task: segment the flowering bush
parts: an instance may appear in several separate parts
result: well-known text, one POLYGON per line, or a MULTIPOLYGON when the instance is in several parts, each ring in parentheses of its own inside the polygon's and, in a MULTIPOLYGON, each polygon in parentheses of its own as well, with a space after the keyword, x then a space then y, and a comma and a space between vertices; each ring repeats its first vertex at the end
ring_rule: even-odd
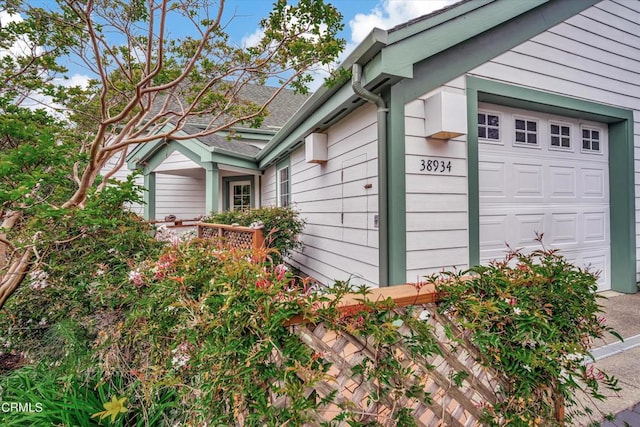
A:
POLYGON ((584 389, 594 398, 603 399, 600 389, 601 385, 613 391, 618 390, 616 379, 596 370, 588 364, 590 347, 594 340, 603 336, 605 331, 618 335, 605 325, 597 299, 597 277, 587 270, 573 266, 555 251, 543 248, 529 254, 513 251, 502 261, 493 262, 488 266, 479 266, 458 275, 447 275, 438 288, 443 297, 441 309, 455 318, 468 333, 484 355, 483 363, 503 372, 508 381, 507 388, 499 391, 506 397, 487 410, 485 422, 489 425, 529 426, 530 425, 555 425, 555 405, 564 400, 568 407, 574 406, 564 419, 569 422, 576 415, 591 410, 575 408, 575 390, 584 389))
POLYGON ((284 265, 265 265, 262 261, 269 249, 255 252, 222 248, 216 241, 196 239, 189 242, 166 246, 160 255, 133 266, 128 275, 129 292, 135 296, 122 322, 115 327, 102 331, 97 340, 97 358, 108 379, 109 372, 124 372, 130 381, 130 393, 123 393, 128 399, 129 417, 142 414, 158 394, 168 390, 175 392, 174 411, 167 415, 167 424, 208 425, 233 425, 244 416, 246 425, 278 425, 290 419, 293 425, 302 425, 311 403, 300 392, 300 379, 289 372, 297 365, 319 368, 322 362, 312 358, 312 352, 290 334, 282 323, 297 311, 299 298, 304 292, 284 265), (270 400, 270 392, 291 400, 291 405, 280 408, 263 406, 270 400), (281 361, 277 365, 273 359, 274 354, 278 354, 281 361))

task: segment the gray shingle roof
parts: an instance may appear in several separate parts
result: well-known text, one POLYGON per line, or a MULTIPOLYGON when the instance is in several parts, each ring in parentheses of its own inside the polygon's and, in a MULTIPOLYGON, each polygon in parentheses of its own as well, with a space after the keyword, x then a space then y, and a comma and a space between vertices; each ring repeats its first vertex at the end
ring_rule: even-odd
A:
MULTIPOLYGON (((208 146, 222 149, 231 152, 254 157, 260 150, 260 149, 243 141, 234 139, 230 139, 225 136, 213 134, 195 138, 200 142, 208 146)), ((200 131, 200 129, 191 125, 185 125, 183 131, 188 134, 194 134, 200 131)))
MULTIPOLYGON (((296 93, 292 90, 286 89, 279 94, 267 108, 267 115, 259 129, 276 131, 286 123, 308 98, 310 96, 296 93)), ((247 84, 240 92, 240 97, 257 104, 264 104, 273 94, 278 88, 253 84, 247 84)), ((190 119, 190 123, 196 125, 207 125, 209 122, 207 117, 190 119)))

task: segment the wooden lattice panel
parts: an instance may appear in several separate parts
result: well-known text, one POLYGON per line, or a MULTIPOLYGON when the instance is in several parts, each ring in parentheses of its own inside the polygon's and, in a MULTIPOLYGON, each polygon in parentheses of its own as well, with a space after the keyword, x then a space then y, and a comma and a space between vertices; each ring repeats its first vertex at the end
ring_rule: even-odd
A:
MULTIPOLYGON (((414 308, 413 313, 431 326, 440 354, 426 355, 414 355, 400 343, 391 350, 397 360, 414 373, 410 376, 403 378, 405 388, 417 385, 427 392, 429 399, 406 398, 404 394, 395 396, 384 396, 377 401, 370 398, 377 393, 378 384, 357 373, 356 367, 367 357, 373 364, 381 356, 368 338, 358 337, 348 333, 329 330, 324 324, 299 324, 293 328, 303 341, 330 364, 325 380, 310 385, 307 394, 323 398, 333 392, 337 393, 332 403, 320 407, 317 412, 317 424, 334 419, 344 408, 350 408, 352 413, 359 414, 359 422, 374 421, 384 426, 395 426, 396 422, 392 417, 398 408, 409 408, 418 426, 430 427, 439 426, 465 427, 478 425, 482 405, 495 403, 498 398, 495 391, 504 380, 495 373, 483 368, 479 362, 480 353, 450 320, 438 314, 435 304, 425 304, 414 308), (457 386, 452 379, 461 372, 463 378, 457 386), (446 329, 451 330, 457 339, 453 340, 447 336, 446 329)), ((397 330, 405 337, 411 332, 405 323, 397 330)))
POLYGON ((254 233, 250 232, 243 231, 229 230, 222 230, 222 240, 223 244, 231 248, 242 249, 251 249, 253 246, 253 237, 254 233))
POLYGON ((256 249, 261 248, 264 244, 264 237, 262 229, 257 229, 231 225, 204 223, 198 223, 197 226, 198 237, 209 239, 219 239, 221 244, 229 248, 242 249, 256 249))

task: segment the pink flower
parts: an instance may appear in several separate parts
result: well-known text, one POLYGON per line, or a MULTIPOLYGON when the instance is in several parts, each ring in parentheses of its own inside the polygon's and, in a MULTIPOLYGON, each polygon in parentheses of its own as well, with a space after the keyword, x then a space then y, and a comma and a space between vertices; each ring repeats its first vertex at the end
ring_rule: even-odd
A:
POLYGON ((144 283, 144 275, 137 269, 130 271, 128 276, 129 280, 135 284, 137 286, 142 286, 144 283))
POLYGON ((505 298, 504 301, 512 307, 516 305, 517 301, 517 299, 515 298, 505 298))
POLYGON ((282 280, 285 277, 286 273, 288 270, 287 266, 283 264, 278 264, 274 269, 278 281, 282 280))

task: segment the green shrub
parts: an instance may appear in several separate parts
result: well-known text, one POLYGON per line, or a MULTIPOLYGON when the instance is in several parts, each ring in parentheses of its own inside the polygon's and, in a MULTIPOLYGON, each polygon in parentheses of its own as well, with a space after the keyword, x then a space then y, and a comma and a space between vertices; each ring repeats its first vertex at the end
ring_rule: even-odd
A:
POLYGON ((307 419, 306 411, 313 405, 304 395, 302 382, 292 371, 300 366, 307 366, 310 372, 322 365, 312 358, 311 351, 282 325, 297 309, 298 290, 292 286, 292 278, 283 265, 265 267, 259 260, 263 259, 264 253, 222 249, 214 240, 196 240, 167 247, 157 259, 142 263, 131 272, 129 286, 136 298, 122 323, 101 333, 97 358, 105 369, 110 368, 112 372, 133 372, 145 393, 140 394, 126 393, 134 408, 145 408, 154 403, 154 396, 162 390, 173 390, 178 396, 173 408, 180 422, 187 425, 235 425, 244 416, 245 425, 281 425, 287 421, 292 425, 302 425, 307 419), (290 403, 285 407, 269 407, 270 393, 287 398, 290 403), (280 354, 280 365, 273 362, 274 353, 280 354))
POLYGON ((532 425, 554 425, 554 395, 563 398, 569 408, 574 405, 574 410, 567 412, 566 422, 583 411, 575 407, 575 394, 578 389, 585 389, 593 398, 604 399, 599 386, 618 391, 616 379, 594 369, 589 363, 589 349, 594 340, 603 336, 605 331, 616 333, 605 325, 597 299, 597 277, 587 270, 572 265, 555 251, 542 248, 529 254, 516 251, 510 253, 504 261, 493 262, 488 266, 476 266, 465 273, 447 275, 438 287, 443 297, 441 310, 454 317, 471 336, 472 341, 480 348, 484 357, 483 363, 503 373, 508 381, 507 387, 499 391, 506 397, 487 410, 485 422, 489 425, 527 426, 532 425))
POLYGON ((223 211, 215 214, 205 220, 207 222, 225 224, 237 224, 241 226, 250 226, 253 224, 262 224, 264 227, 265 238, 268 246, 277 250, 277 253, 273 253, 274 260, 274 264, 279 263, 283 257, 287 256, 291 251, 302 248, 302 242, 298 241, 298 236, 304 228, 305 222, 299 217, 299 213, 291 208, 273 207, 265 207, 249 210, 223 211))
MULTIPOLYGON (((268 265, 257 261, 264 259, 264 252, 220 248, 216 241, 197 239, 166 248, 160 256, 138 265, 132 272, 129 287, 138 296, 126 314, 123 323, 100 333, 96 358, 104 372, 131 372, 136 378, 134 385, 145 392, 124 392, 133 408, 140 412, 154 403, 161 390, 172 390, 177 396, 170 411, 181 425, 301 426, 313 421, 315 410, 327 406, 336 396, 334 392, 325 397, 308 396, 309 388, 319 381, 327 381, 328 355, 312 350, 285 322, 297 313, 350 336, 367 337, 367 346, 376 351, 377 359, 366 358, 354 368, 354 374, 378 385, 368 401, 417 397, 428 398, 420 386, 423 372, 405 367, 405 354, 396 351, 399 343, 405 342, 408 353, 425 355, 437 350, 428 327, 411 313, 397 314, 388 301, 364 302, 361 309, 346 312, 339 307, 339 297, 354 290, 348 283, 339 282, 325 294, 312 293, 296 281, 283 265, 268 265), (400 324, 416 326, 413 333, 399 333, 400 324)), ((342 421, 354 425, 365 425, 362 414, 349 401, 337 398, 335 418, 322 425, 337 425, 342 421)), ((397 406, 388 414, 398 426, 413 426, 406 409, 397 406)), ((362 296, 366 296, 366 289, 359 289, 362 296)))
POLYGON ((118 308, 128 301, 129 296, 123 288, 132 265, 158 252, 163 245, 150 236, 151 227, 137 216, 122 209, 124 205, 138 197, 133 182, 108 187, 97 197, 91 197, 84 209, 57 210, 55 219, 37 216, 29 218, 30 224, 22 230, 33 234, 20 237, 26 241, 38 241, 39 260, 0 313, 0 346, 6 351, 26 352, 34 361, 46 360, 59 361, 73 353, 79 361, 98 330, 108 324, 117 322, 120 315, 118 308))

